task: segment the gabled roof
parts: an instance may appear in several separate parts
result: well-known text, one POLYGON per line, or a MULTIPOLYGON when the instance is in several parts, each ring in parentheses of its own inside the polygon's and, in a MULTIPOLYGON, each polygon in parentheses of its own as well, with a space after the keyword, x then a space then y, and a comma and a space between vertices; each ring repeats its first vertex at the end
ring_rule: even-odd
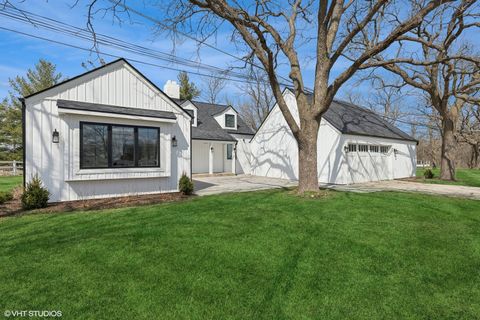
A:
POLYGON ((417 140, 382 118, 374 112, 347 102, 338 100, 334 100, 328 110, 324 113, 323 118, 327 121, 343 134, 359 135, 395 139, 413 141, 417 142, 417 140))
POLYGON ((106 64, 88 71, 71 78, 67 79, 56 84, 52 86, 39 91, 24 97, 23 98, 23 99, 27 99, 40 94, 48 91, 73 81, 90 74, 115 64, 121 61, 125 62, 133 68, 124 58, 120 58, 106 64))
MULTIPOLYGON (((252 129, 247 126, 241 117, 237 114, 237 130, 233 130, 223 129, 213 117, 218 114, 223 112, 232 106, 217 104, 189 100, 197 109, 197 126, 192 128, 192 139, 206 140, 237 141, 229 134, 238 134, 253 135, 254 133, 252 129)), ((180 105, 187 100, 173 99, 180 105)))
MULTIPOLYGON (((386 121, 374 112, 359 106, 340 100, 334 100, 328 110, 323 114, 322 118, 343 134, 377 137, 408 141, 419 142, 417 140, 390 123, 386 121)), ((259 132, 271 113, 279 105, 275 105, 269 112, 259 127, 257 133, 259 132)), ((293 89, 286 87, 282 93, 289 92, 293 94, 293 89)), ((307 95, 310 104, 313 98, 313 92, 307 95)), ((252 140, 256 137, 254 136, 252 140)))
POLYGON ((124 63, 145 80, 149 84, 156 90, 160 92, 165 98, 171 102, 190 118, 193 117, 189 113, 185 111, 185 110, 166 94, 157 86, 144 75, 124 58, 120 58, 106 64, 81 74, 74 77, 58 83, 50 87, 27 96, 26 96, 21 99, 25 100, 58 87, 66 84, 83 77, 90 74, 118 63, 124 63))

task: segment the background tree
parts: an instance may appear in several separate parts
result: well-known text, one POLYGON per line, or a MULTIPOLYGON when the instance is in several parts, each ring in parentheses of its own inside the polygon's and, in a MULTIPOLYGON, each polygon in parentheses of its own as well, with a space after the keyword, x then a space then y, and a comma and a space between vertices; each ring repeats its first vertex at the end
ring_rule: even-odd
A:
POLYGON ((470 148, 470 158, 467 165, 471 168, 476 168, 480 165, 479 161, 480 153, 480 108, 478 105, 468 104, 464 109, 461 115, 460 125, 459 132, 459 141, 467 144, 470 148))
POLYGON ((358 92, 351 90, 346 93, 346 98, 350 103, 361 106, 375 112, 383 118, 387 122, 396 125, 398 121, 408 116, 408 113, 405 107, 405 99, 408 94, 403 88, 403 84, 396 82, 387 83, 384 78, 369 73, 368 76, 360 78, 357 84, 362 84, 362 92, 358 92), (363 89, 366 84, 369 85, 367 90, 363 89))
POLYGON ((239 86, 240 90, 245 93, 246 99, 240 103, 239 110, 242 117, 245 121, 252 129, 257 130, 268 114, 275 102, 275 99, 272 93, 266 74, 263 70, 255 69, 252 72, 252 80, 244 85, 239 86))
POLYGON ((191 100, 196 98, 200 96, 200 91, 193 82, 190 82, 189 75, 185 72, 181 72, 178 74, 178 78, 180 86, 180 99, 186 99, 191 100))
POLYGON ((4 99, 0 106, 0 158, 7 160, 21 160, 23 151, 22 140, 22 115, 21 104, 18 98, 27 96, 52 86, 59 82, 62 78, 61 73, 56 73, 56 66, 50 62, 40 59, 33 68, 28 70, 25 76, 17 76, 13 79, 9 79, 10 88, 9 97, 4 99))
POLYGON ((207 102, 215 104, 216 102, 217 104, 220 97, 219 97, 221 93, 226 86, 226 81, 224 78, 218 77, 212 77, 214 76, 207 78, 203 90, 202 90, 204 98, 207 102))
POLYGON ((367 66, 380 66, 384 69, 398 76, 407 84, 423 92, 441 121, 441 133, 442 141, 440 165, 441 169, 440 178, 446 180, 455 180, 455 149, 457 145, 457 126, 462 109, 466 105, 465 101, 480 89, 480 59, 472 53, 471 47, 465 43, 461 36, 468 29, 480 27, 478 20, 479 12, 476 0, 462 0, 460 4, 443 6, 434 16, 425 18, 410 34, 400 37, 401 44, 394 59, 383 58, 379 53, 375 57, 376 63, 372 62, 367 66))

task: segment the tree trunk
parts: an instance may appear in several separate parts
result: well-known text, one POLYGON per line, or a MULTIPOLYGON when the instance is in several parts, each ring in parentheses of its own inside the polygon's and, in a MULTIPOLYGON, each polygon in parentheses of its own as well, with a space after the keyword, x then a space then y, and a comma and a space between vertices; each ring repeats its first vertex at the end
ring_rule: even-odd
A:
POLYGON ((477 168, 479 163, 478 162, 480 150, 479 151, 480 145, 480 143, 476 143, 478 144, 473 144, 471 145, 472 149, 471 162, 471 168, 477 168))
POLYGON ((298 159, 299 163, 299 181, 298 192, 303 193, 307 191, 318 191, 319 186, 318 183, 317 156, 317 142, 318 138, 319 122, 313 118, 303 122, 302 129, 297 140, 299 157, 298 159))
POLYGON ((442 136, 441 159, 441 166, 440 179, 445 180, 455 180, 455 159, 454 161, 455 153, 456 142, 455 135, 455 120, 445 116, 442 121, 442 130, 443 128, 442 136))

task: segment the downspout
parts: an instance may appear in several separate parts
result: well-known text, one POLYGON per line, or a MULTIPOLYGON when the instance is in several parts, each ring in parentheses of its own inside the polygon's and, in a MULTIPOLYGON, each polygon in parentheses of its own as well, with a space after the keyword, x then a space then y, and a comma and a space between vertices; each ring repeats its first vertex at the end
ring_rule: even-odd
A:
POLYGON ((233 162, 235 162, 231 164, 235 167, 233 168, 235 168, 233 173, 236 177, 237 173, 236 175, 236 162, 238 158, 237 149, 238 144, 238 140, 237 140, 234 145, 234 151, 233 149, 234 157, 233 162))

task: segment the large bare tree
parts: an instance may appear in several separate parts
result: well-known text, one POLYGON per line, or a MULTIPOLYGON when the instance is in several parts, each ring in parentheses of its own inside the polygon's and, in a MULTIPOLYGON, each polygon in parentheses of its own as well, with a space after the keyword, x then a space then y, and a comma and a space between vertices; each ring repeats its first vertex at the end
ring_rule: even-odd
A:
MULTIPOLYGON (((426 0, 419 4, 410 0, 374 0, 370 1, 358 0, 319 0, 292 0, 284 1, 262 0, 239 1, 213 0, 172 0, 161 2, 158 6, 158 13, 167 17, 160 25, 170 30, 197 35, 203 39, 217 34, 220 27, 231 30, 235 47, 239 50, 245 50, 245 57, 251 62, 260 65, 266 72, 271 89, 281 111, 297 142, 299 155, 299 192, 318 190, 317 151, 317 138, 321 117, 327 111, 337 92, 352 76, 375 56, 383 52, 401 37, 407 34, 416 27, 435 10, 443 4, 459 0, 426 0), (309 99, 309 94, 304 81, 304 60, 297 50, 303 45, 311 45, 315 67, 313 72, 313 98, 309 99), (279 71, 285 67, 296 99, 299 115, 299 123, 292 115, 282 94, 282 83, 279 71), (372 34, 367 45, 361 47, 356 44, 361 36, 381 27, 382 32, 372 34), (333 72, 334 66, 340 62, 345 62, 344 57, 347 53, 352 60, 339 74, 333 72)), ((111 1, 123 4, 125 0, 111 1)), ((98 2, 90 0, 92 5, 98 2)))
POLYGON ((441 179, 450 180, 455 180, 455 154, 457 127, 462 108, 466 105, 466 101, 475 99, 477 93, 480 88, 480 60, 472 51, 471 46, 466 43, 462 35, 471 29, 480 27, 478 5, 476 0, 463 0, 459 3, 445 5, 432 16, 426 18, 411 32, 398 38, 400 42, 395 59, 389 59, 378 53, 375 58, 376 62, 372 62, 362 67, 379 66, 398 76, 407 84, 423 92, 434 110, 440 116, 442 141, 441 154, 441 179))

